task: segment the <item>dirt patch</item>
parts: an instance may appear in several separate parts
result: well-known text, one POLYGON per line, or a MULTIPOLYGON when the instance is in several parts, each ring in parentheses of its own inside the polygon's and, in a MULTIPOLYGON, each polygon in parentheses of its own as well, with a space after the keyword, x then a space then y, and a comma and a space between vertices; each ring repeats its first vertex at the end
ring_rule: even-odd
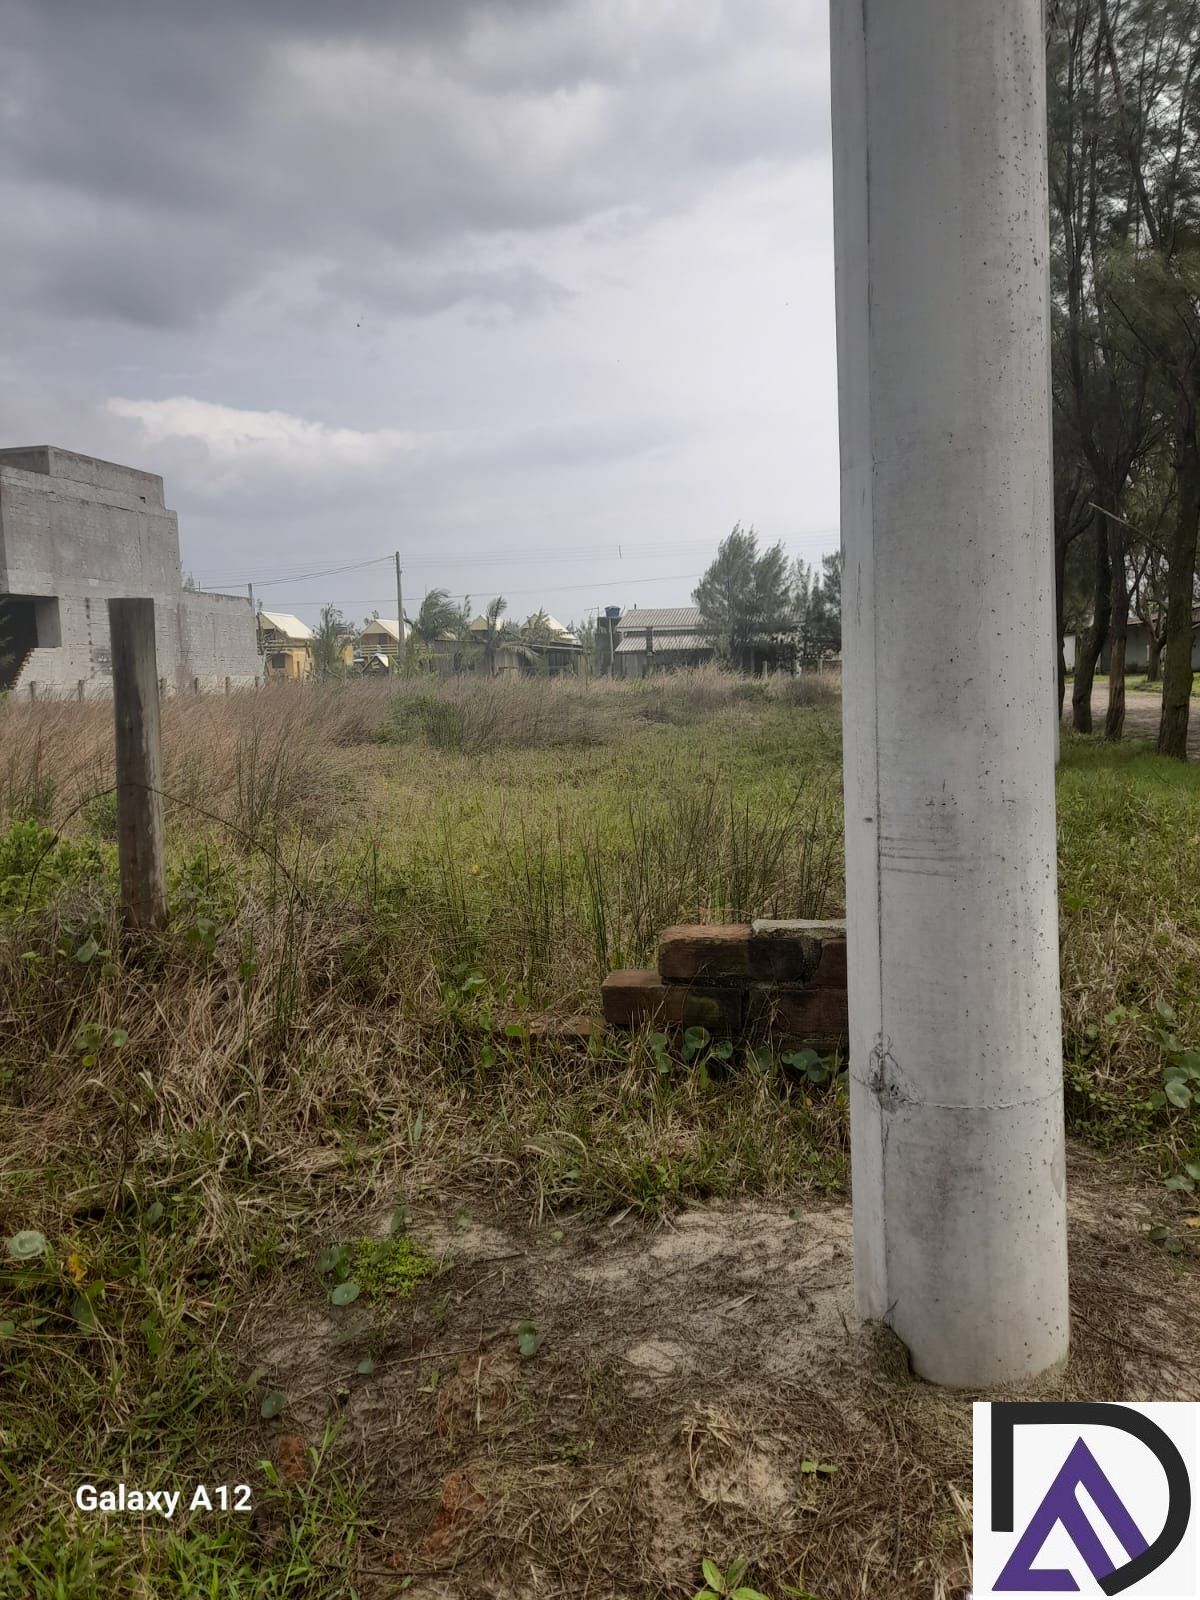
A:
MULTIPOLYGON (((804 1200, 794 1204, 723 1204, 689 1210, 659 1228, 557 1219, 537 1228, 499 1216, 466 1225, 450 1208, 414 1207, 410 1225, 444 1267, 409 1303, 378 1308, 358 1323, 315 1310, 257 1348, 270 1351, 271 1381, 300 1399, 308 1438, 339 1417, 346 1421, 337 1450, 370 1468, 368 1510, 380 1557, 364 1554, 358 1592, 375 1600, 412 1575, 410 1594, 466 1599, 517 1594, 575 1600, 664 1599, 696 1592, 701 1558, 751 1560, 747 1581, 777 1597, 787 1585, 826 1600, 886 1594, 896 1599, 962 1596, 969 1581, 970 1397, 940 1392, 911 1379, 904 1353, 886 1332, 860 1326, 852 1313, 850 1208, 804 1200), (375 1352, 370 1373, 356 1371, 364 1350, 375 1352)), ((1192 1255, 1170 1256, 1147 1241, 1147 1220, 1165 1210, 1161 1193, 1120 1179, 1078 1154, 1070 1178, 1075 1343, 1068 1372, 1039 1391, 1070 1398, 1200 1398, 1200 1271, 1192 1255)), ((290 1401, 279 1429, 298 1426, 290 1401)))
MULTIPOLYGON (((1125 701, 1125 732, 1127 737, 1157 738, 1161 715, 1161 693, 1127 690, 1125 701)), ((1108 700, 1108 686, 1106 682, 1094 686, 1092 698, 1093 729, 1103 732, 1108 700)), ((1200 718, 1192 716, 1189 723, 1188 744, 1189 757, 1194 760, 1200 757, 1200 718)), ((1064 715, 1069 724, 1071 714, 1070 692, 1069 687, 1064 715)))

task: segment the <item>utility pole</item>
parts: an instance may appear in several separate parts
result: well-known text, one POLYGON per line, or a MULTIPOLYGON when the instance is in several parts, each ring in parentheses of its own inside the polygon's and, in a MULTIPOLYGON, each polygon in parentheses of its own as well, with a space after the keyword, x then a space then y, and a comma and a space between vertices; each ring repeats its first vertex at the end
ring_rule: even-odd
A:
POLYGON ((404 662, 406 635, 403 603, 402 580, 402 572, 398 550, 394 556, 395 564, 396 590, 398 617, 398 642, 397 669, 401 670, 404 662))
POLYGON ((1069 1348, 1052 708, 1051 453, 1047 384, 1048 228, 1043 0, 832 0, 834 195, 845 608, 844 719, 852 1150, 856 1288, 859 1313, 892 1326, 925 1379, 972 1388, 1025 1379, 1061 1363, 1069 1348))

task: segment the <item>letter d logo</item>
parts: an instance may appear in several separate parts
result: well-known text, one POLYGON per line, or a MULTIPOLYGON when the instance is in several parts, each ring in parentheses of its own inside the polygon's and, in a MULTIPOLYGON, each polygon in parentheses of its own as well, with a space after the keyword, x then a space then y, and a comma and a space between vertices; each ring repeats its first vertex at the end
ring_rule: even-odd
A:
POLYGON ((1189 1461, 1195 1462, 1196 1406, 1188 1405, 1135 1406, 1097 1403, 998 1403, 976 1406, 976 1595, 1023 1596, 1080 1592, 1082 1579, 1087 1590, 1179 1600, 1195 1594, 1195 1553, 1189 1461), (1017 1445, 1018 1430, 1045 1430, 1040 1438, 1017 1445))

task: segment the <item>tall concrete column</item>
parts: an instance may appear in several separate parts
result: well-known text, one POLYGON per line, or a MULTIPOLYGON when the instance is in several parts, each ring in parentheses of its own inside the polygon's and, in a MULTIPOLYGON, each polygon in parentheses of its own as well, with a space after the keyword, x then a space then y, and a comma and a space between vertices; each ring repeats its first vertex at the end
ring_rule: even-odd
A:
POLYGON ((887 1322, 910 1349, 916 1372, 935 1382, 972 1387, 1022 1378, 1056 1365, 1067 1353, 1068 1323, 1054 792, 1051 450, 1047 387, 1047 212, 1043 0, 832 0, 833 103, 843 546, 845 780, 856 1282, 860 1313, 887 1322))

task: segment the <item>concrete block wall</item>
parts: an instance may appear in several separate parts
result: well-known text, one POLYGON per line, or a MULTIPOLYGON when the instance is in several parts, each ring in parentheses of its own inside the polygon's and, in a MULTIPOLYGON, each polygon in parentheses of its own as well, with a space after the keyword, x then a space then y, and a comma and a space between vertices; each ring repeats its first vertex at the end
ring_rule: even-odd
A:
POLYGON ((845 922, 777 921, 762 919, 751 924, 675 926, 661 934, 657 968, 611 972, 602 985, 604 1019, 612 1026, 628 1028, 651 1025, 674 1027, 705 1026, 713 1035, 773 1043, 785 1049, 811 1048, 825 1054, 848 1051, 845 922))
POLYGON ((221 688, 227 675, 237 686, 253 682, 261 673, 253 611, 247 598, 193 594, 183 590, 176 514, 165 506, 160 476, 48 446, 0 450, 0 595, 37 598, 37 646, 27 656, 14 685, 15 693, 54 696, 95 695, 111 694, 107 599, 144 596, 155 600, 158 673, 170 692, 187 690, 199 677, 202 687, 221 688))
POLYGON ((231 688, 254 687, 264 671, 258 651, 254 611, 249 597, 184 592, 179 607, 179 629, 180 645, 189 689, 198 678, 201 691, 221 691, 228 677, 231 688))

